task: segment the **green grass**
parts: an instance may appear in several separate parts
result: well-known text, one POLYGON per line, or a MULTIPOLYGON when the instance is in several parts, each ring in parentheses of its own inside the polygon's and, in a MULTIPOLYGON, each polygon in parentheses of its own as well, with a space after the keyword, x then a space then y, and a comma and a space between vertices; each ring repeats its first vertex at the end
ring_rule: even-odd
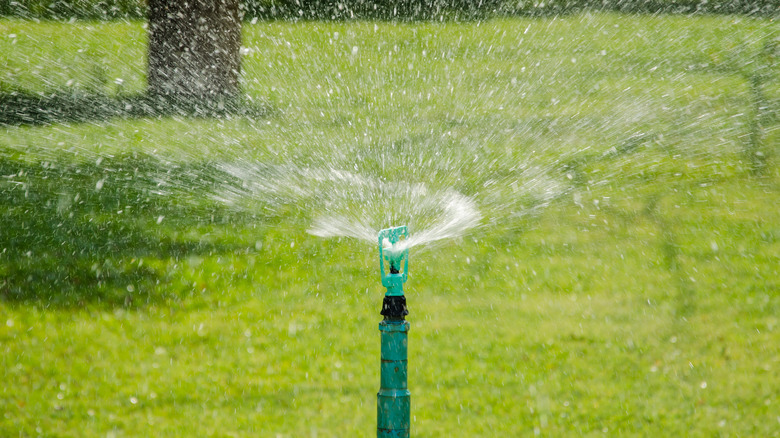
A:
MULTIPOLYGON (((424 250, 413 247, 407 292, 410 308, 410 382, 414 436, 778 436, 780 371, 780 242, 780 172, 778 168, 780 81, 773 44, 780 32, 775 21, 729 17, 651 17, 596 14, 561 18, 496 20, 479 23, 266 23, 244 26, 244 90, 273 109, 265 118, 126 118, 44 126, 0 127, 0 367, 0 436, 371 436, 375 426, 381 292, 374 248, 350 239, 320 239, 304 232, 322 205, 317 197, 277 205, 260 198, 255 211, 235 210, 209 200, 210 164, 227 160, 344 169, 379 178, 424 183, 433 189, 452 187, 476 200, 484 224, 463 237, 424 250), (532 187, 518 165, 534 166, 567 189, 545 207, 524 215, 536 199, 510 186, 532 187)), ((145 36, 141 23, 35 23, 0 20, 0 91, 62 91, 118 95, 143 91, 145 36)))

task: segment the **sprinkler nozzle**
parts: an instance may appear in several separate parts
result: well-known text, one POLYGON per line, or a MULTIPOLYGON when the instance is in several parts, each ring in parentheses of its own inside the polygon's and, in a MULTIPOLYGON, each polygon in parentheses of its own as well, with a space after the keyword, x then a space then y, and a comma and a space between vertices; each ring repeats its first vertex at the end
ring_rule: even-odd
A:
POLYGON ((378 233, 380 272, 383 286, 387 288, 387 296, 403 296, 402 284, 407 280, 408 261, 408 249, 399 243, 408 236, 408 230, 406 226, 402 226, 382 230, 378 233), (385 270, 385 262, 388 265, 387 274, 385 270))

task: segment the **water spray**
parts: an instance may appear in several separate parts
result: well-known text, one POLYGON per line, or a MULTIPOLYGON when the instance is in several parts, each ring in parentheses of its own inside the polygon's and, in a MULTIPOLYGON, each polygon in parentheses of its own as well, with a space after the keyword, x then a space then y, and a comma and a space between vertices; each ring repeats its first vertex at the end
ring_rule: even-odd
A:
POLYGON ((408 261, 408 247, 403 243, 408 235, 407 226, 403 226, 381 230, 378 235, 380 272, 382 284, 387 290, 383 302, 381 314, 385 318, 378 324, 381 335, 381 368, 380 389, 377 395, 377 438, 401 438, 410 436, 410 392, 407 385, 407 335, 411 325, 404 318, 408 313, 402 285, 407 281, 408 261))

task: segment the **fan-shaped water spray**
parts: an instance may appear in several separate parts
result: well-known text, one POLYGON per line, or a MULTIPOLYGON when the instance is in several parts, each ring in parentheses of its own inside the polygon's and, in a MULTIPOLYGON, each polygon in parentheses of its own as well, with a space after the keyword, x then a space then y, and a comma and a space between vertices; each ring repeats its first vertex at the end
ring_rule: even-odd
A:
POLYGON ((331 167, 316 167, 275 166, 237 162, 217 164, 216 168, 230 177, 230 181, 217 187, 214 198, 234 208, 253 209, 291 204, 307 211, 312 219, 308 233, 322 237, 352 237, 374 245, 377 230, 393 224, 406 223, 414 233, 401 244, 406 248, 430 244, 445 239, 457 237, 480 225, 485 211, 495 220, 496 215, 522 215, 539 208, 564 192, 567 186, 544 172, 541 168, 529 166, 516 175, 506 176, 502 179, 485 178, 480 191, 467 195, 449 187, 439 187, 436 180, 428 182, 393 181, 377 176, 368 176, 331 167))

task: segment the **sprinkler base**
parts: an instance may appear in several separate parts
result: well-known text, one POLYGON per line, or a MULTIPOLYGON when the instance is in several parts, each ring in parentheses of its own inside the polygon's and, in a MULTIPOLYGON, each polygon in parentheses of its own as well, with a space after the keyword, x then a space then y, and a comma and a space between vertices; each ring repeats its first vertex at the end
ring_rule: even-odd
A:
POLYGON ((385 320, 404 320, 404 317, 409 314, 406 304, 406 299, 404 295, 398 295, 388 296, 386 295, 383 301, 382 310, 379 314, 383 315, 385 320))

